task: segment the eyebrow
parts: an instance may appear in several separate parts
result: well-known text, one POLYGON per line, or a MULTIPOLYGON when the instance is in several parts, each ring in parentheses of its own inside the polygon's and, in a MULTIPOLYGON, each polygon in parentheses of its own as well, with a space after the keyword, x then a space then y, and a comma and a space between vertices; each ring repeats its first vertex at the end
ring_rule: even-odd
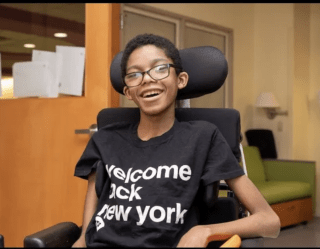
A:
MULTIPOLYGON (((167 59, 162 58, 158 58, 151 61, 151 63, 152 65, 160 61, 167 61, 167 59)), ((141 69, 140 68, 138 65, 134 65, 129 67, 128 67, 126 71, 128 71, 133 68, 137 69, 141 69)))

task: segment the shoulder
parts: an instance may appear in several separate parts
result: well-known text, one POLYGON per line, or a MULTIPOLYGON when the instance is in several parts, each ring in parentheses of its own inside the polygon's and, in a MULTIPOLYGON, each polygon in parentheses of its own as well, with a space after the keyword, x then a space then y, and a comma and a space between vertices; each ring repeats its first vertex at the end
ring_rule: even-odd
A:
POLYGON ((210 138, 216 134, 218 130, 217 126, 214 124, 207 121, 199 120, 195 120, 191 121, 185 121, 179 122, 179 131, 182 132, 188 133, 188 132, 194 135, 197 134, 201 136, 210 137, 210 138))
POLYGON ((99 132, 108 131, 106 132, 111 131, 125 130, 129 129, 132 124, 133 123, 127 122, 114 122, 116 123, 109 124, 100 128, 99 127, 99 132))
POLYGON ((194 120, 192 121, 184 121, 180 122, 180 126, 184 128, 195 130, 202 131, 212 132, 217 130, 217 126, 214 124, 207 121, 201 120, 194 120))
POLYGON ((109 137, 111 136, 112 137, 117 135, 120 134, 128 133, 133 124, 129 122, 118 122, 110 124, 99 128, 99 130, 93 134, 92 139, 94 140, 98 140, 102 138, 109 137))

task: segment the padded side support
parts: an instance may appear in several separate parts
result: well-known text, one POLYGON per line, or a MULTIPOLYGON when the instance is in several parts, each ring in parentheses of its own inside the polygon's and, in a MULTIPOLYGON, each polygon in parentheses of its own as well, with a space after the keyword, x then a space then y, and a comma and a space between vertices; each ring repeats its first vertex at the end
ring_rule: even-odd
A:
POLYGON ((235 198, 231 197, 219 197, 212 208, 208 208, 205 210, 201 210, 201 217, 200 224, 206 225, 207 224, 213 224, 227 222, 235 220, 237 220, 239 216, 239 204, 237 200, 235 198))
POLYGON ((25 237, 24 242, 24 247, 38 248, 53 247, 71 247, 76 241, 80 237, 81 230, 75 223, 71 222, 63 222, 50 227, 46 229, 31 235, 25 237))
POLYGON ((219 181, 218 181, 205 187, 204 192, 203 201, 206 203, 207 207, 212 208, 215 204, 216 200, 218 196, 219 188, 219 181))

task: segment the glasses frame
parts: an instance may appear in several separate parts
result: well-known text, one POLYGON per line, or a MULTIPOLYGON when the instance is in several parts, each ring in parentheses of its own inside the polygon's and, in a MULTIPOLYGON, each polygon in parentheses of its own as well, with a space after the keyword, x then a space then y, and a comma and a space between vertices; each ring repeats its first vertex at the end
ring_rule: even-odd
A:
POLYGON ((146 71, 142 72, 136 72, 125 74, 123 81, 123 82, 127 87, 132 88, 130 87, 135 87, 140 86, 143 81, 145 74, 147 73, 152 79, 158 81, 156 80, 161 80, 166 78, 170 76, 170 67, 181 69, 181 68, 173 64, 169 63, 167 63, 163 64, 157 65, 153 67, 146 71), (150 75, 150 71, 159 66, 164 66, 162 65, 167 65, 168 69, 168 75, 163 78, 159 79, 155 79, 150 75), (142 74, 142 78, 140 83, 138 85, 132 86, 128 86, 125 82, 125 77, 128 75, 133 74, 135 73, 140 73, 142 74))

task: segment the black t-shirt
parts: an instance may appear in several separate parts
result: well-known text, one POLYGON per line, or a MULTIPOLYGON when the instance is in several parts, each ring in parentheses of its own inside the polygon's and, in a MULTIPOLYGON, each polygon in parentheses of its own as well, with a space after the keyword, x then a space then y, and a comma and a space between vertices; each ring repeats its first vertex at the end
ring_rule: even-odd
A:
POLYGON ((234 178, 244 174, 226 141, 215 125, 205 121, 179 122, 175 120, 173 127, 162 135, 143 142, 137 135, 137 124, 119 123, 103 127, 93 135, 75 168, 75 175, 82 178, 86 179, 92 170, 96 170, 96 192, 99 199, 97 209, 88 226, 86 233, 86 242, 88 247, 108 246, 153 247, 175 247, 183 235, 198 222, 195 205, 196 195, 201 184, 205 186, 219 180, 234 178))

